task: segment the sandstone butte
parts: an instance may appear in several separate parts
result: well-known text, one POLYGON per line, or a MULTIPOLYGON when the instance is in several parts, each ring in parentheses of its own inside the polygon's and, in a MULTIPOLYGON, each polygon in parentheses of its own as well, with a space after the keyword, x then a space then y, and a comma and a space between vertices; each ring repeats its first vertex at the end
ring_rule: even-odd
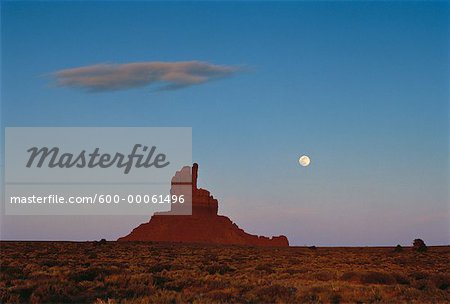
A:
POLYGON ((192 194, 192 201, 188 201, 183 204, 171 204, 171 211, 155 213, 150 219, 149 222, 141 224, 126 236, 119 238, 118 241, 143 241, 210 244, 254 246, 277 247, 285 247, 289 246, 288 239, 284 236, 265 237, 250 234, 241 229, 227 217, 222 215, 218 215, 218 200, 213 197, 209 191, 197 187, 198 168, 198 164, 194 163, 191 169, 189 166, 183 167, 181 171, 177 171, 171 182, 171 194, 179 195, 182 194, 192 194), (184 213, 183 208, 189 207, 192 206, 192 214, 186 215, 179 215, 184 213))

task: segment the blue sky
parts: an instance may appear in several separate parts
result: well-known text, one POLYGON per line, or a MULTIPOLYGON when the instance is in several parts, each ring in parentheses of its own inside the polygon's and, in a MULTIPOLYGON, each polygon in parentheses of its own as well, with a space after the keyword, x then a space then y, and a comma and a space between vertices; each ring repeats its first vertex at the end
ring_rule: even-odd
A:
MULTIPOLYGON (((219 210, 249 232, 257 234, 286 234, 293 245, 384 245, 409 244, 416 236, 434 244, 450 244, 450 224, 448 181, 449 3, 389 2, 304 3, 232 2, 162 3, 140 2, 1 2, 2 60, 2 126, 189 126, 193 128, 193 157, 200 165, 199 183, 220 200, 219 210), (221 66, 238 67, 239 71, 228 77, 174 90, 158 91, 155 86, 91 93, 72 87, 57 87, 52 73, 61 70, 106 63, 199 61, 221 66), (298 167, 297 158, 308 153, 313 163, 307 168, 298 167)), ((62 220, 39 218, 28 219, 3 216, 2 239, 88 239, 121 236, 148 217, 128 218, 112 229, 106 219, 100 226, 94 219, 76 218, 62 220), (36 231, 35 227, 47 227, 47 231, 36 231), (82 222, 85 229, 75 229, 82 222)))

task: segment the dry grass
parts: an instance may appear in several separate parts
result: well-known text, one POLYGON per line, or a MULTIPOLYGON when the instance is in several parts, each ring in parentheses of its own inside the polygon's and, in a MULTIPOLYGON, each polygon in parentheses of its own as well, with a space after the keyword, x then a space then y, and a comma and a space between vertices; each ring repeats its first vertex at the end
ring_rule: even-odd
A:
POLYGON ((401 252, 394 252, 394 248, 317 248, 313 250, 304 247, 292 248, 267 248, 203 246, 148 243, 115 243, 25 242, 1 242, 0 287, 0 303, 215 303, 419 303, 450 303, 450 247, 429 247, 427 252, 420 253, 405 247, 401 252))

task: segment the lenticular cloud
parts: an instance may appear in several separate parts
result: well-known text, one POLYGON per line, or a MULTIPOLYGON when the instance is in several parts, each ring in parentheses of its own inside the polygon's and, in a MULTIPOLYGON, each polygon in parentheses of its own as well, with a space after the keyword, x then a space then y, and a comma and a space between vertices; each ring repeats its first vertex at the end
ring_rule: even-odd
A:
POLYGON ((84 89, 90 92, 97 92, 121 90, 153 85, 157 85, 159 89, 166 90, 171 90, 204 83, 213 80, 231 76, 236 73, 239 69, 232 66, 214 65, 209 63, 196 61, 189 61, 187 62, 142 62, 123 64, 100 64, 75 68, 61 70, 53 73, 58 86, 72 87, 84 89))

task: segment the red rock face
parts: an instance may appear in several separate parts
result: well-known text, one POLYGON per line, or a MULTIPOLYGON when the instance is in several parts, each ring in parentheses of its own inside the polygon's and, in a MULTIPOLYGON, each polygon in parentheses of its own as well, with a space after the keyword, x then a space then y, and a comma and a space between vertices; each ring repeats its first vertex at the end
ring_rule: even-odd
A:
POLYGON ((192 168, 186 167, 176 173, 172 180, 171 194, 175 194, 179 195, 192 191, 192 215, 175 215, 180 213, 178 209, 183 207, 176 204, 172 206, 171 211, 163 213, 156 213, 151 217, 149 222, 142 224, 136 228, 128 235, 117 240, 120 241, 151 241, 172 242, 213 244, 259 246, 267 246, 282 247, 289 246, 288 240, 285 236, 281 236, 269 238, 262 236, 251 235, 242 230, 227 217, 218 215, 218 201, 207 190, 197 188, 198 164, 193 164, 192 168))

